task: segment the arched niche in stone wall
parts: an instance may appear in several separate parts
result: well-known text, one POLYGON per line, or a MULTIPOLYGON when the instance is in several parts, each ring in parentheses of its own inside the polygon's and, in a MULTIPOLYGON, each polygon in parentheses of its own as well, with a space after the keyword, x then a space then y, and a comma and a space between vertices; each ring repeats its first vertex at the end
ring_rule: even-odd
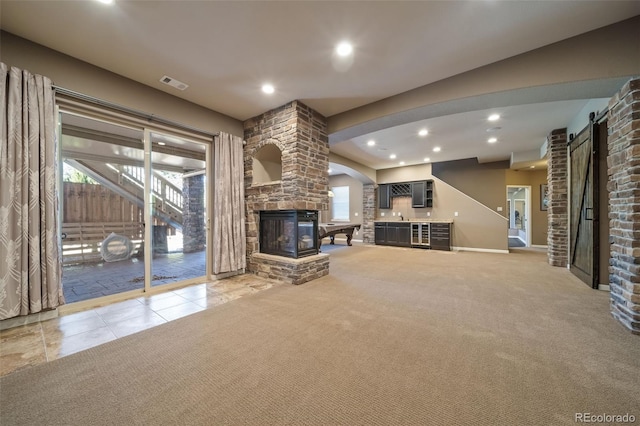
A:
POLYGON ((282 153, 277 145, 269 143, 257 150, 253 158, 253 184, 267 183, 282 180, 282 153))

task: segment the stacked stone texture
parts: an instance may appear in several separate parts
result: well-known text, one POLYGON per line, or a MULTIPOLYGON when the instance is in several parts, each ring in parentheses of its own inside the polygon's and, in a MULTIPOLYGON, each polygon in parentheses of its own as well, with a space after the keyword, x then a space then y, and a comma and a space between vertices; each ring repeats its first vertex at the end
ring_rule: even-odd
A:
POLYGON ((205 195, 205 191, 204 174, 183 179, 183 251, 186 253, 195 252, 204 250, 206 242, 204 201, 205 195))
POLYGON ((609 102, 608 124, 608 181, 609 203, 609 220, 611 247, 609 274, 611 309, 613 316, 634 333, 640 335, 640 79, 636 78, 627 83, 609 102))
POLYGON ((375 244, 375 223, 377 203, 377 193, 375 184, 363 184, 363 198, 362 235, 363 243, 368 244, 375 244))
POLYGON ((278 280, 297 285, 317 279, 329 273, 329 254, 321 254, 316 256, 296 260, 270 255, 259 254, 252 257, 249 267, 256 275, 266 278, 278 280))
POLYGON ((244 138, 246 142, 244 156, 247 238, 247 262, 250 271, 256 272, 256 264, 251 259, 252 254, 259 251, 259 211, 266 210, 304 209, 321 211, 329 209, 328 186, 329 147, 326 118, 299 101, 294 101, 244 122, 244 138), (274 144, 280 149, 282 156, 282 179, 277 182, 253 184, 253 160, 256 153, 267 144, 274 144))
POLYGON ((567 267, 568 261, 568 166, 566 129, 558 129, 551 132, 547 138, 548 166, 547 182, 548 186, 548 207, 547 211, 548 225, 547 243, 548 247, 548 262, 553 266, 567 267))

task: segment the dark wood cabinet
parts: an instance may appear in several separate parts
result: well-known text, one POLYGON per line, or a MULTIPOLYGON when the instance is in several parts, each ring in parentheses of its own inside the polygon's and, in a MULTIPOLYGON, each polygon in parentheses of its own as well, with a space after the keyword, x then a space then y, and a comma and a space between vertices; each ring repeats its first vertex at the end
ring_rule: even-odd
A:
POLYGON ((374 234, 375 244, 384 245, 386 242, 386 223, 376 223, 374 227, 374 234))
POLYGON ((392 209, 392 199, 395 197, 404 197, 411 196, 412 208, 426 208, 433 207, 433 180, 426 180, 422 181, 408 182, 403 183, 381 184, 378 187, 378 209, 392 209))
POLYGON ((376 222, 374 229, 374 233, 375 243, 379 245, 388 245, 395 246, 410 247, 411 231, 410 222, 376 222))
POLYGON ((418 208, 433 207, 433 180, 427 180, 425 181, 417 181, 411 183, 412 208, 418 208))
POLYGON ((378 207, 381 209, 391 209, 391 184, 382 184, 378 186, 378 207))
POLYGON ((425 181, 425 207, 429 208, 433 207, 433 180, 429 180, 425 181))
POLYGON ((430 244, 432 249, 436 250, 440 250, 451 251, 451 223, 430 223, 430 244))
POLYGON ((411 228, 409 223, 403 224, 397 227, 397 237, 398 239, 397 246, 410 247, 411 243, 411 228))
POLYGON ((411 186, 412 208, 419 208, 426 207, 425 200, 426 185, 426 181, 420 181, 416 182, 412 182, 411 186))
MULTIPOLYGON (((374 228, 375 244, 406 247, 412 247, 412 222, 376 222, 374 228)), ((420 243, 413 246, 429 249, 451 251, 451 223, 429 222, 423 222, 421 226, 426 227, 425 231, 427 238, 420 237, 420 243)))
POLYGON ((389 245, 397 245, 398 241, 398 234, 397 227, 393 226, 389 223, 387 224, 386 233, 386 239, 385 243, 389 245))

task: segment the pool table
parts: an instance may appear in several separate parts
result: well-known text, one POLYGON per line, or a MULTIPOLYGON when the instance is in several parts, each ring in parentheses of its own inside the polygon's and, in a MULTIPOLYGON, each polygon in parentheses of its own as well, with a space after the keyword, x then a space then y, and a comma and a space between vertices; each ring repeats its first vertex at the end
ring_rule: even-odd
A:
POLYGON ((336 234, 345 234, 347 238, 347 246, 352 246, 351 241, 353 234, 355 230, 360 228, 362 224, 356 223, 348 223, 346 222, 340 223, 318 223, 318 249, 322 244, 322 239, 326 237, 330 237, 330 244, 334 244, 334 239, 336 234))

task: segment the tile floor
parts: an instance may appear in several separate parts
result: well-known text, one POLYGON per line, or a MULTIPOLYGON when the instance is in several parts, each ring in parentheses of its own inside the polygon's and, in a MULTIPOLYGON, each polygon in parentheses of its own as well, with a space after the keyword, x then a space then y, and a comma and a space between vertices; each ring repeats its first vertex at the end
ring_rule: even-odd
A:
POLYGON ((269 288, 280 283, 258 277, 252 274, 245 274, 213 282, 191 286, 151 296, 145 296, 77 313, 66 315, 53 319, 0 331, 0 376, 69 355, 101 344, 131 334, 207 309, 211 309, 228 301, 269 288))

